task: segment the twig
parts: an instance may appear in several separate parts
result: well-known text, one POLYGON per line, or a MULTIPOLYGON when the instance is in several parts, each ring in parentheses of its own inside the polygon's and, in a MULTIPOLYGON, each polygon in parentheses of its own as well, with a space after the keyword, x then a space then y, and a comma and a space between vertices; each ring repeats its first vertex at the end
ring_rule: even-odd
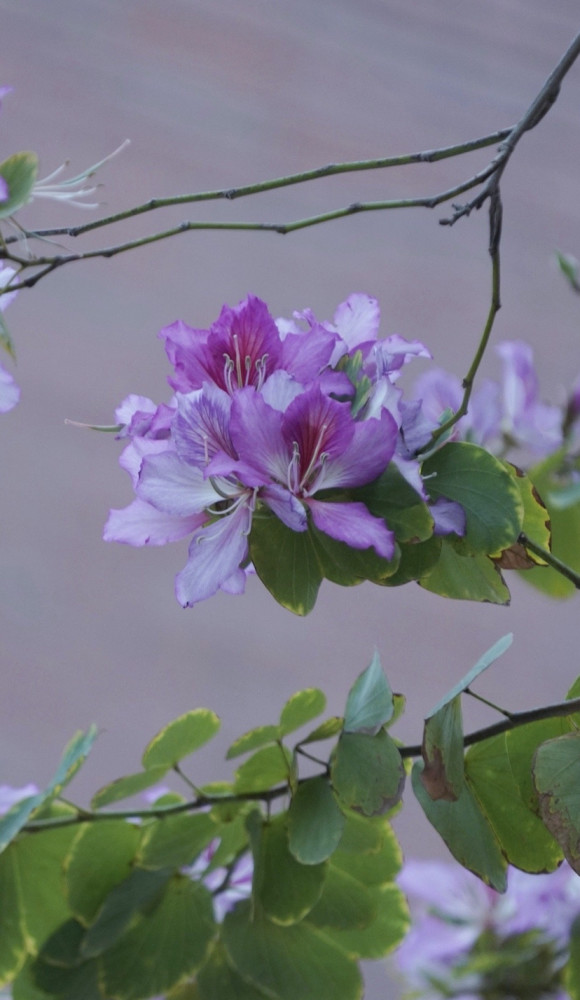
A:
POLYGON ((468 216, 473 209, 479 209, 498 189, 499 182, 507 164, 524 133, 534 128, 551 108, 558 96, 561 83, 580 53, 580 32, 574 39, 548 78, 532 103, 506 139, 501 143, 497 155, 488 167, 488 180, 484 187, 473 199, 462 206, 454 206, 455 212, 450 218, 440 220, 441 225, 452 225, 461 217, 468 216))
MULTIPOLYGON (((104 812, 93 812, 81 809, 73 816, 63 816, 50 819, 31 821, 22 828, 22 832, 37 833, 47 830, 93 822, 129 820, 141 818, 159 818, 204 809, 216 805, 249 801, 263 802, 268 804, 289 794, 289 784, 260 791, 213 796, 200 795, 190 801, 158 809, 133 809, 104 812)), ((464 746, 467 747, 524 725, 545 719, 569 716, 580 711, 580 698, 530 710, 511 714, 509 718, 464 736, 464 746)), ((398 746, 399 752, 403 758, 419 757, 422 753, 422 745, 398 746)), ((327 769, 316 777, 328 778, 327 769)), ((298 785, 313 779, 309 777, 300 779, 298 785)))
POLYGON ((539 556, 549 565, 563 576, 572 582, 577 589, 580 589, 580 575, 569 566, 553 555, 550 551, 543 548, 532 541, 525 533, 521 533, 518 538, 518 542, 535 554, 539 556))
MULTIPOLYGON (((159 209, 173 206, 217 200, 232 200, 336 175, 374 170, 420 163, 432 163, 467 153, 499 143, 513 133, 513 127, 499 130, 479 138, 451 146, 408 154, 360 161, 353 161, 327 165, 299 173, 242 186, 163 198, 154 198, 143 204, 113 215, 78 226, 48 229, 26 234, 30 237, 37 235, 42 237, 63 235, 74 237, 159 209)), ((19 237, 10 237, 7 243, 17 241, 19 237)))

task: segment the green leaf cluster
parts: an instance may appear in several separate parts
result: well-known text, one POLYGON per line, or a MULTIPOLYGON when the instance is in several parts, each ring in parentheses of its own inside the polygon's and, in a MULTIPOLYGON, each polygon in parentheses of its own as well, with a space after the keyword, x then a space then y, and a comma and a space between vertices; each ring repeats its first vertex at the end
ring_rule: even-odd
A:
MULTIPOLYGON (((577 872, 580 867, 580 746, 575 715, 544 718, 500 732, 471 746, 465 754, 460 695, 468 691, 475 678, 509 647, 512 636, 506 636, 487 652, 469 673, 435 708, 425 720, 422 757, 413 767, 412 780, 414 792, 426 815, 457 860, 498 891, 505 891, 508 863, 530 873, 553 871, 565 855, 577 872)), ((567 697, 577 697, 576 685, 567 697)))
POLYGON ((379 557, 373 549, 354 549, 320 531, 310 522, 305 532, 291 531, 265 506, 256 511, 250 536, 250 557, 262 582, 281 605, 302 616, 313 609, 323 578, 342 586, 354 586, 366 580, 382 586, 399 586, 416 580, 427 589, 444 597, 508 604, 510 595, 500 570, 533 565, 517 539, 524 528, 537 543, 549 547, 550 536, 545 508, 524 474, 472 443, 448 442, 423 462, 422 475, 430 498, 427 504, 392 463, 376 481, 351 491, 328 490, 320 499, 363 503, 372 515, 383 520, 395 536, 395 551, 391 561, 379 557), (444 499, 460 504, 466 514, 465 536, 437 536, 430 505, 444 499))
POLYGON ((153 786, 171 770, 188 782, 180 765, 218 732, 219 718, 205 708, 188 712, 162 729, 147 745, 142 758, 143 770, 110 783, 95 794, 91 813, 55 801, 88 752, 95 733, 78 734, 68 747, 49 789, 16 805, 2 822, 6 847, 0 858, 0 983, 12 983, 15 1000, 108 1000, 129 1000, 162 995, 181 1000, 232 1000, 268 997, 272 1000, 356 1000, 363 995, 359 959, 384 957, 401 939, 409 925, 406 901, 394 882, 402 856, 385 812, 399 800, 405 773, 399 751, 385 727, 403 707, 399 696, 395 700, 376 654, 348 693, 344 717, 326 719, 291 748, 286 739, 321 714, 326 706, 325 694, 314 688, 297 692, 284 703, 277 723, 254 728, 233 743, 226 756, 232 760, 245 755, 231 782, 205 786, 189 801, 174 793, 160 795, 149 810, 108 812, 103 808, 153 786), (218 923, 211 897, 227 893, 239 860, 250 852, 254 861, 251 897, 239 903, 218 923), (302 777, 298 769, 305 747, 334 737, 338 740, 320 774, 302 777))

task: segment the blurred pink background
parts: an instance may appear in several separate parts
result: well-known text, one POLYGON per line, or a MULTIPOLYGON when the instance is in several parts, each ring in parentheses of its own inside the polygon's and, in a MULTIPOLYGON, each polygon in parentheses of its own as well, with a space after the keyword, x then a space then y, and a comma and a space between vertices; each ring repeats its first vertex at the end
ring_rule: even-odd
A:
MULTIPOLYGON (((182 611, 173 596, 173 578, 186 562, 186 542, 148 551, 107 544, 100 539, 108 509, 131 501, 128 477, 116 465, 121 446, 110 437, 65 426, 65 419, 112 424, 116 405, 131 391, 166 400, 168 366, 157 330, 179 317, 202 328, 251 291, 265 299, 276 317, 309 306, 323 319, 352 291, 366 291, 382 302, 382 332, 425 340, 439 363, 463 376, 470 362, 488 309, 487 216, 481 212, 449 229, 438 225, 444 207, 358 216, 287 236, 264 233, 193 233, 113 259, 71 265, 19 297, 6 316, 17 345, 21 404, 1 421, 0 613, 5 677, 0 722, 0 783, 46 782, 73 731, 96 721, 102 733, 74 788, 82 802, 102 783, 139 768, 141 749, 158 728, 190 707, 211 706, 224 720, 220 737, 188 765, 195 782, 230 776, 222 755, 232 739, 251 726, 274 721, 284 700, 299 688, 316 685, 327 691, 330 713, 341 713, 348 688, 377 647, 393 688, 407 694, 408 708, 394 735, 417 743, 424 714, 491 644, 508 631, 516 633, 512 650, 479 682, 478 691, 514 710, 562 698, 578 672, 577 601, 550 603, 513 576, 511 608, 450 603, 413 585, 390 591, 366 585, 346 591, 325 582, 315 609, 304 621, 279 608, 256 579, 243 598, 220 596, 192 610, 182 611)), ((34 148, 46 174, 67 157, 75 174, 130 137, 132 146, 101 172, 103 215, 158 196, 240 185, 336 161, 391 155, 456 143, 516 122, 578 29, 575 0, 489 0, 485 4, 455 0, 317 0, 122 0, 1 1, 1 85, 13 85, 0 119, 3 155, 34 148)), ((504 178, 503 302, 493 339, 525 338, 534 345, 545 399, 561 400, 580 369, 580 306, 553 264, 555 248, 580 255, 580 67, 575 66, 548 118, 522 141, 504 178)), ((190 219, 286 221, 359 201, 431 194, 458 182, 488 163, 492 150, 444 163, 334 178, 230 203, 174 208, 86 238, 81 247, 110 244, 190 219)), ((446 855, 409 795, 397 826, 406 855, 446 855)), ((28 226, 74 225, 91 215, 36 202, 21 218, 28 226)), ((368 1000, 384 995, 385 973, 379 964, 368 977, 368 1000)), ((467 726, 492 721, 489 714, 467 705, 467 726)), ((499 373, 491 349, 484 370, 499 373)))

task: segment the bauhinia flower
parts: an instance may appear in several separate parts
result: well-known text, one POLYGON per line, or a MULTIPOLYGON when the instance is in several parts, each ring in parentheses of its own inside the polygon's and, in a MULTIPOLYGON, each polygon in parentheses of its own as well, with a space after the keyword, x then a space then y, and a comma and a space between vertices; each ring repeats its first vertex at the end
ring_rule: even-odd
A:
MULTIPOLYGON (((160 332, 175 373, 168 379, 176 394, 169 404, 160 406, 145 397, 129 396, 117 410, 121 438, 129 439, 120 463, 131 475, 136 498, 125 510, 112 510, 105 528, 105 539, 137 545, 160 544, 190 536, 188 562, 176 579, 176 595, 182 606, 192 606, 221 590, 241 594, 250 568, 254 517, 266 510, 294 533, 312 532, 308 544, 316 545, 316 531, 355 550, 373 550, 372 559, 392 560, 396 552, 394 535, 384 518, 375 515, 353 492, 381 477, 391 462, 396 463, 418 494, 418 502, 427 500, 418 463, 410 449, 417 436, 419 404, 406 404, 396 383, 404 365, 415 357, 431 357, 424 345, 395 336, 377 341, 379 310, 376 300, 357 292, 338 307, 332 324, 319 323, 310 311, 295 314, 293 320, 274 320, 264 302, 251 295, 234 308, 224 306, 217 321, 208 329, 195 329, 179 321, 160 332)), ((436 533, 464 533, 465 517, 459 505, 441 499, 432 507, 436 533)))
POLYGON ((175 369, 175 375, 168 380, 175 390, 186 393, 201 388, 204 383, 211 382, 230 394, 249 386, 261 390, 267 380, 275 371, 285 370, 303 385, 317 377, 329 362, 336 339, 334 334, 320 327, 311 337, 298 330, 279 329, 264 302, 254 296, 249 296, 235 307, 224 306, 217 321, 207 330, 193 328, 179 320, 161 331, 160 336, 164 339, 168 356, 175 369))

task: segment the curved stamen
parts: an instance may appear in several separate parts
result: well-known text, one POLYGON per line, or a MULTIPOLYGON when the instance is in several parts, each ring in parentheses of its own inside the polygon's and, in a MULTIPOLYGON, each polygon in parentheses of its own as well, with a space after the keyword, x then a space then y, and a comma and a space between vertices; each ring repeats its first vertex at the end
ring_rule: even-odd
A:
POLYGON ((313 473, 321 456, 321 451, 328 426, 328 424, 322 424, 318 438, 311 455, 309 463, 306 470, 303 474, 300 481, 299 486, 300 490, 305 488, 309 478, 313 473))
POLYGON ((234 344, 235 354, 235 365, 237 380, 237 387, 241 388, 243 384, 242 366, 240 350, 239 339, 237 334, 233 334, 232 339, 234 344))
POLYGON ((246 373, 245 376, 244 384, 246 387, 250 383, 252 364, 252 359, 250 355, 246 355, 244 361, 245 359, 245 369, 246 373))
POLYGON ((292 457, 288 466, 287 475, 287 485, 290 492, 296 494, 299 488, 299 483, 300 453, 298 444, 295 440, 293 443, 293 448, 292 457))
POLYGON ((224 381, 229 394, 234 394, 234 388, 232 374, 234 367, 234 363, 230 356, 226 353, 224 353, 225 364, 224 367, 224 381))
POLYGON ((303 492, 310 496, 314 495, 318 490, 323 488, 326 475, 326 467, 329 456, 329 452, 321 452, 319 460, 319 467, 316 475, 313 481, 303 492))
POLYGON ((266 378, 267 372, 267 363, 269 355, 266 352, 262 357, 257 359, 255 364, 257 375, 257 390, 260 391, 266 378))

